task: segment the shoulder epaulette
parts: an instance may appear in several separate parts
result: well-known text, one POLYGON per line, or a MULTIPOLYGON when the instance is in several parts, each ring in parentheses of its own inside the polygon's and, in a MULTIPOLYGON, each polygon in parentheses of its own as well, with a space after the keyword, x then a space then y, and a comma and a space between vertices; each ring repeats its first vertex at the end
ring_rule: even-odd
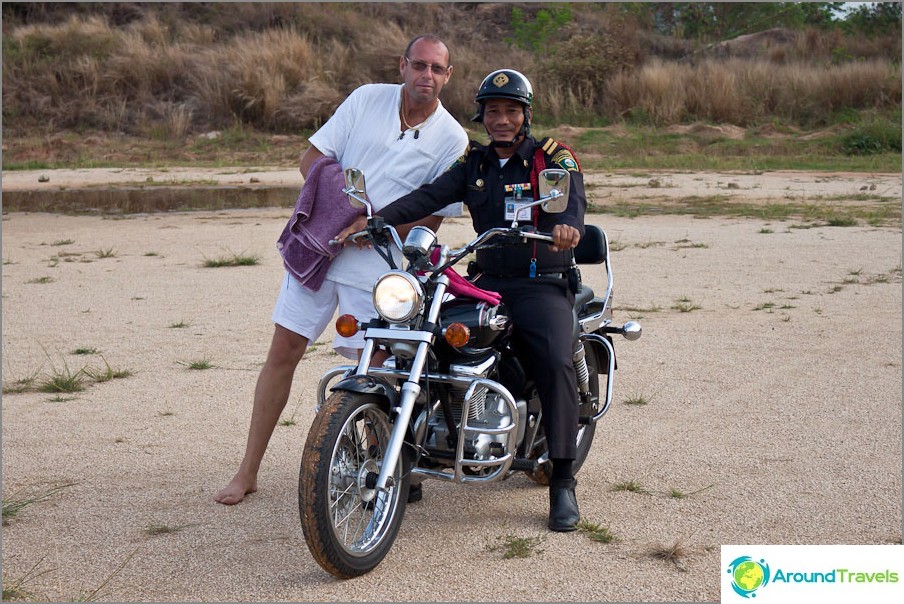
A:
POLYGON ((539 142, 544 154, 547 158, 547 162, 569 171, 581 171, 580 164, 571 148, 564 144, 556 141, 550 137, 547 137, 539 142))

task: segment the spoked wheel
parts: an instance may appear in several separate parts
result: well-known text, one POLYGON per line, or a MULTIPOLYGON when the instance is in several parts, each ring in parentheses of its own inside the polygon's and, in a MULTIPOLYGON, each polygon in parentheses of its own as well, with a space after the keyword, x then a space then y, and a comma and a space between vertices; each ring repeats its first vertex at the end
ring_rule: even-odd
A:
POLYGON ((399 530, 404 514, 409 481, 404 454, 392 472, 392 486, 380 492, 374 486, 382 465, 391 430, 387 414, 377 397, 341 391, 331 394, 310 428, 304 450, 299 479, 299 509, 303 533, 312 555, 324 569, 339 578, 350 578, 367 573, 378 565, 389 551, 399 530))
MULTIPOLYGON (((576 458, 573 463, 573 474, 577 474, 588 456, 595 434, 596 424, 580 424, 576 438, 577 446, 576 458)), ((588 368, 591 397, 593 401, 599 401, 599 386, 600 362, 599 355, 593 346, 585 344, 585 356, 588 368)), ((551 475, 551 463, 545 463, 535 471, 525 470, 526 475, 538 484, 548 486, 551 475)), ((539 457, 548 450, 545 434, 541 426, 541 433, 538 439, 542 438, 532 454, 531 459, 539 457)), ((579 415, 591 416, 596 413, 591 403, 582 403, 579 410, 579 415)))

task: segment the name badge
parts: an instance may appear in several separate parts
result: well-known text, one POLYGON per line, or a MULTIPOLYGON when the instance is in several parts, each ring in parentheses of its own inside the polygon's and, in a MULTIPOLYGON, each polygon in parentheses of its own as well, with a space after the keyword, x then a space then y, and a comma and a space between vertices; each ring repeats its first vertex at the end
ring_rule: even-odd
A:
POLYGON ((510 221, 531 221, 531 208, 526 207, 535 200, 529 195, 525 197, 523 193, 531 191, 531 183, 523 183, 521 184, 515 184, 505 185, 505 191, 510 194, 506 196, 504 202, 505 212, 504 219, 510 221))
POLYGON ((532 208, 527 207, 533 200, 527 200, 517 199, 510 197, 505 197, 505 219, 509 221, 517 220, 520 221, 531 221, 532 218, 531 213, 532 208))

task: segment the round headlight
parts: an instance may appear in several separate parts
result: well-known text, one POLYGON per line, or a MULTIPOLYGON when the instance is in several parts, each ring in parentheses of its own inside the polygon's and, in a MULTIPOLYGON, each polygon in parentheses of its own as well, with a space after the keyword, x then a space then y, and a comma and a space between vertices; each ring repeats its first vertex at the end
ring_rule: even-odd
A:
POLYGON ((373 298, 375 309, 384 320, 394 323, 399 323, 407 321, 415 317, 421 308, 424 298, 422 288, 416 278, 409 274, 401 271, 394 271, 385 274, 379 278, 374 289, 373 298))

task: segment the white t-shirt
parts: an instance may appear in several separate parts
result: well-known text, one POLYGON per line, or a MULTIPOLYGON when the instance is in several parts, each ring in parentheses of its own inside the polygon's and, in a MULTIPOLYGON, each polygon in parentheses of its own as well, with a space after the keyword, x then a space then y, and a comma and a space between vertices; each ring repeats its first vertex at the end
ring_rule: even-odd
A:
MULTIPOLYGON (((468 140, 465 131, 440 103, 428 120, 419 127, 418 139, 410 129, 401 137, 400 109, 402 84, 367 84, 353 91, 332 116, 310 139, 310 143, 325 155, 335 158, 343 169, 354 167, 364 171, 367 195, 374 208, 378 210, 424 184, 431 182, 450 167, 465 152, 468 140)), ((370 292, 378 276, 390 268, 374 250, 360 250, 355 246, 346 246, 332 262, 325 278, 370 292)), ((462 204, 457 202, 434 214, 440 216, 461 216, 462 204)), ((396 265, 403 269, 400 251, 395 249, 396 265)))

